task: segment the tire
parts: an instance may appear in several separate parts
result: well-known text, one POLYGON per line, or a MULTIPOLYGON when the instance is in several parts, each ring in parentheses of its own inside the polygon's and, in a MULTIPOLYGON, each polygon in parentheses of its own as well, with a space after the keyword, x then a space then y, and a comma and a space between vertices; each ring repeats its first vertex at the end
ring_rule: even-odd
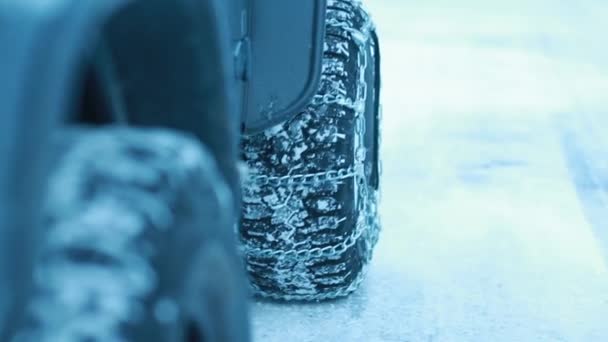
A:
POLYGON ((244 186, 243 210, 240 236, 253 291, 258 296, 279 300, 316 301, 346 296, 355 290, 362 281, 380 230, 377 207, 379 178, 378 153, 379 136, 378 129, 379 57, 377 40, 370 18, 357 1, 330 0, 328 4, 323 71, 320 88, 312 103, 303 111, 290 120, 258 134, 244 137, 243 156, 251 172, 244 186))
POLYGON ((99 129, 72 134, 59 146, 72 146, 62 159, 59 168, 52 176, 45 212, 46 235, 42 257, 35 274, 36 292, 29 306, 32 324, 20 335, 24 341, 248 341, 249 337, 244 280, 235 247, 232 195, 209 152, 193 140, 167 131, 124 129, 99 129))
MULTIPOLYGON (((48 180, 48 164, 49 128, 57 124, 51 115, 43 115, 33 110, 11 110, 12 95, 18 98, 20 94, 9 94, 0 94, 0 177, 0 341, 11 341, 11 337, 18 331, 26 316, 26 302, 32 286, 32 268, 41 243, 40 234, 40 208, 42 204, 41 190, 48 180), (4 99, 2 95, 9 95, 4 99)), ((0 79, 0 89, 5 85, 18 89, 9 79, 0 79)))

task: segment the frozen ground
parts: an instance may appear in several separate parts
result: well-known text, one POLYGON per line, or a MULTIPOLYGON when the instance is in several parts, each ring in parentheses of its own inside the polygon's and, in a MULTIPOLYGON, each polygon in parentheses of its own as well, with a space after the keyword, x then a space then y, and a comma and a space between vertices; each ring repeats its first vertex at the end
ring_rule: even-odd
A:
POLYGON ((608 1, 590 1, 367 0, 378 24, 383 44, 384 110, 383 144, 384 172, 383 217, 384 229, 369 276, 360 291, 346 300, 314 305, 253 304, 255 341, 599 341, 608 341, 608 133, 608 21, 608 1))

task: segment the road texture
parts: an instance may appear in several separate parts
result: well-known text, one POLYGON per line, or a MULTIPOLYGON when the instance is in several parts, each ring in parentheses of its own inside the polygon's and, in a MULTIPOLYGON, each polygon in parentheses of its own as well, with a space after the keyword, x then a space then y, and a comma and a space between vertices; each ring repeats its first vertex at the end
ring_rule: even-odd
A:
POLYGON ((383 68, 383 156, 384 162, 382 210, 384 228, 367 281, 360 290, 348 299, 319 304, 293 305, 254 302, 252 307, 255 341, 587 341, 608 341, 608 124, 608 1, 478 1, 368 0, 382 38, 383 68))

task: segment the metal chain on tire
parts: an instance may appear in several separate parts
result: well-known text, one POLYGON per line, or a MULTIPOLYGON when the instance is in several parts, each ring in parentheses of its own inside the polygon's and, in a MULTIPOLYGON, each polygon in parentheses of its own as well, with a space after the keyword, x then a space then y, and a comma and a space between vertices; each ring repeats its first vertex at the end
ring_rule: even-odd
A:
MULTIPOLYGON (((340 95, 334 95, 328 94, 315 96, 312 105, 317 106, 336 104, 352 109, 355 113, 356 127, 355 133, 357 138, 355 156, 355 164, 358 168, 351 167, 344 169, 308 174, 273 177, 259 175, 251 177, 250 181, 260 186, 269 185, 287 185, 312 183, 318 181, 336 181, 354 177, 360 198, 357 202, 359 213, 367 213, 368 197, 368 184, 364 169, 365 159, 365 105, 367 98, 367 83, 365 79, 365 72, 368 66, 368 60, 365 49, 370 37, 370 32, 374 29, 374 25, 366 11, 361 12, 366 14, 365 23, 361 29, 356 29, 343 22, 328 20, 327 25, 341 28, 350 33, 359 49, 358 58, 358 72, 359 78, 357 88, 357 97, 355 101, 340 95)), ((368 226, 365 222, 365 218, 359 217, 355 231, 343 242, 339 245, 308 249, 290 250, 265 249, 247 244, 241 247, 246 254, 258 257, 279 257, 318 258, 341 254, 354 245, 364 232, 368 226)), ((336 1, 330 1, 328 5, 330 6, 336 1)), ((361 6, 360 2, 353 3, 361 6)))
MULTIPOLYGON (((378 196, 377 191, 369 191, 370 187, 365 168, 367 150, 365 146, 366 122, 365 112, 368 92, 368 85, 366 79, 366 71, 368 67, 368 55, 366 49, 374 46, 369 44, 374 25, 367 11, 363 9, 360 1, 337 0, 331 0, 327 3, 329 8, 347 5, 355 7, 362 14, 364 21, 360 28, 355 28, 350 21, 346 22, 332 18, 327 20, 326 25, 330 27, 339 28, 347 32, 358 48, 357 58, 358 72, 356 95, 354 100, 340 94, 330 94, 316 95, 313 100, 312 105, 318 107, 336 104, 353 110, 355 123, 355 141, 353 153, 355 158, 354 166, 342 169, 308 174, 290 175, 274 177, 262 175, 255 175, 249 179, 249 186, 283 185, 306 184, 328 181, 337 181, 352 178, 355 185, 356 206, 357 216, 355 228, 351 234, 339 244, 313 248, 304 248, 287 250, 268 248, 262 248, 246 242, 242 247, 242 252, 249 257, 264 258, 291 258, 302 260, 325 258, 341 255, 355 245, 364 234, 370 233, 369 244, 374 245, 378 238, 380 225, 377 213, 377 204, 378 196), (370 227, 374 227, 373 232, 369 232, 370 227)), ((323 293, 313 294, 279 294, 262 290, 256 288, 256 293, 262 297, 279 300, 292 300, 315 301, 331 299, 344 296, 354 291, 365 278, 367 259, 363 269, 347 287, 323 293)))

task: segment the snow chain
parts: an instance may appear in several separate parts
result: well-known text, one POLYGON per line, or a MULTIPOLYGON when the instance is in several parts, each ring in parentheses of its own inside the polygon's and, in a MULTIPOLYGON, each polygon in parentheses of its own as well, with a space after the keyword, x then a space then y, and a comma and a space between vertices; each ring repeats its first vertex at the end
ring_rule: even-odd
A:
MULTIPOLYGON (((262 248, 246 241, 241 246, 242 253, 247 257, 307 260, 325 258, 334 259, 351 248, 363 237, 371 250, 378 240, 380 225, 377 205, 379 192, 370 186, 365 168, 367 151, 365 144, 366 124, 366 107, 368 88, 366 73, 368 67, 368 54, 366 50, 371 48, 373 54, 375 43, 371 38, 374 25, 367 11, 363 10, 360 0, 328 0, 328 7, 338 9, 355 8, 355 12, 363 16, 363 22, 357 29, 350 17, 338 19, 334 17, 329 18, 326 23, 327 27, 339 28, 346 31, 358 49, 357 57, 358 75, 356 96, 353 100, 343 92, 338 91, 315 96, 312 103, 313 107, 336 105, 352 110, 355 116, 354 162, 354 166, 321 172, 304 174, 290 174, 283 176, 271 176, 256 174, 248 178, 244 185, 245 189, 253 187, 312 184, 329 181, 334 182, 351 179, 354 183, 357 218, 355 228, 350 235, 338 244, 312 248, 305 247, 286 250, 282 249, 262 248)), ((365 276, 367 264, 371 256, 371 252, 363 266, 363 270, 346 286, 329 292, 313 293, 277 293, 263 290, 253 284, 253 290, 257 296, 278 300, 319 301, 346 296, 358 288, 365 276)))

